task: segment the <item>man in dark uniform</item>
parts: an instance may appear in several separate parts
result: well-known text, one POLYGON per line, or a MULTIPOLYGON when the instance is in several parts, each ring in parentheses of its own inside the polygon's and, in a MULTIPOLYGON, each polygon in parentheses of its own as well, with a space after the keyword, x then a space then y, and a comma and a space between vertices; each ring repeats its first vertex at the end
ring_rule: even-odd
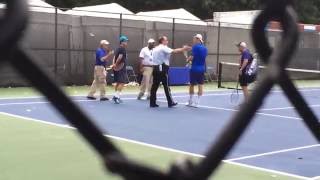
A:
POLYGON ((129 39, 125 36, 120 36, 120 45, 118 49, 116 50, 115 54, 113 67, 114 73, 114 82, 116 83, 115 88, 115 94, 112 100, 113 100, 115 104, 119 104, 123 102, 122 101, 120 97, 124 86, 127 81, 127 74, 126 70, 127 56, 126 48, 128 44, 129 39))
POLYGON ((170 62, 170 58, 172 53, 182 53, 182 52, 190 50, 191 48, 187 46, 182 47, 184 48, 172 49, 167 46, 169 42, 167 36, 163 36, 159 38, 159 44, 153 51, 153 61, 154 65, 153 74, 153 84, 151 90, 150 103, 150 107, 154 108, 160 106, 156 104, 156 96, 160 83, 163 85, 165 92, 168 104, 168 107, 173 107, 177 105, 177 103, 173 101, 170 90, 168 82, 168 74, 170 62))
POLYGON ((247 101, 249 97, 249 93, 248 86, 252 82, 246 72, 247 72, 248 68, 252 62, 253 61, 253 57, 248 48, 247 49, 247 44, 244 42, 240 42, 237 46, 241 54, 239 72, 239 83, 241 87, 246 101, 247 101))

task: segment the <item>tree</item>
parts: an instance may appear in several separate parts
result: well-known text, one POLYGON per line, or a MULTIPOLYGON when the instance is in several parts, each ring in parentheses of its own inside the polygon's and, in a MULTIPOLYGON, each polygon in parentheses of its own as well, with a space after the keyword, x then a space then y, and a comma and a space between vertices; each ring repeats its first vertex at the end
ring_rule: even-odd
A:
MULTIPOLYGON (((82 6, 111 3, 114 2, 118 3, 134 12, 166 9, 181 8, 181 7, 186 9, 197 16, 202 19, 211 19, 213 12, 224 11, 231 11, 248 10, 259 9, 259 5, 258 0, 133 0, 95 0, 45 0, 49 3, 55 6, 60 7, 64 7, 71 8, 77 6, 82 6)), ((320 23, 320 0, 295 0, 296 6, 297 11, 301 22, 308 23, 320 23)))

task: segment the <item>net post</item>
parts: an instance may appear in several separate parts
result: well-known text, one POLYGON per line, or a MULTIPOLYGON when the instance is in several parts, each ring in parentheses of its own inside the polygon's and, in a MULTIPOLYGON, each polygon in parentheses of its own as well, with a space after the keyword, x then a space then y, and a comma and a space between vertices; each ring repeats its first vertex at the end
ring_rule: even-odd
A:
MULTIPOLYGON (((217 67, 219 67, 220 59, 220 48, 221 34, 221 22, 219 22, 218 25, 218 30, 217 45, 217 67)), ((215 70, 218 72, 216 73, 219 73, 219 69, 215 70)))
POLYGON ((218 64, 218 88, 222 88, 222 64, 220 61, 218 64))

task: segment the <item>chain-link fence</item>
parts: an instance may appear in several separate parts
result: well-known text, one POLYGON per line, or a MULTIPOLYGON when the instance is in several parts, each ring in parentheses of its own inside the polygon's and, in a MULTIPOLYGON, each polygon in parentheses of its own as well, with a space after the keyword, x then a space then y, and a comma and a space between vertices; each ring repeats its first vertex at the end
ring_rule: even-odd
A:
MULTIPOLYGON (((266 6, 256 20, 252 32, 253 42, 263 62, 270 67, 266 73, 261 79, 261 82, 254 90, 249 101, 242 105, 238 111, 232 116, 231 120, 217 139, 215 143, 213 143, 205 154, 206 157, 195 164, 190 161, 176 165, 172 165, 169 171, 165 172, 156 170, 150 167, 142 165, 129 159, 113 144, 109 138, 104 136, 97 126, 93 122, 77 105, 66 96, 63 92, 48 76, 48 68, 43 69, 33 62, 31 57, 19 43, 28 20, 28 16, 25 1, 15 0, 7 0, 8 10, 1 22, 0 37, 1 60, 7 62, 13 67, 45 96, 53 105, 78 131, 92 146, 100 156, 109 171, 116 174, 121 175, 124 179, 131 180, 205 180, 214 172, 222 161, 231 150, 252 121, 255 114, 262 105, 264 100, 274 86, 278 84, 303 119, 303 121, 315 138, 320 142, 320 125, 319 121, 291 80, 285 70, 285 68, 289 63, 292 58, 298 44, 299 33, 296 23, 295 14, 291 0, 273 0, 263 1, 266 6), (284 29, 281 39, 274 50, 272 50, 266 36, 265 28, 268 22, 275 19, 279 19, 284 29)), ((62 51, 55 47, 61 45, 54 42, 55 48, 52 53, 54 58, 53 63, 59 68, 54 68, 56 72, 60 71, 60 62, 54 62, 62 51)), ((43 39, 47 38, 38 33, 38 38, 43 39)), ((50 32, 52 29, 44 25, 45 29, 50 32)), ((45 52, 43 56, 48 56, 45 52)), ((82 50, 81 53, 87 53, 82 50)))
MULTIPOLYGON (((256 52, 249 34, 253 25, 236 24, 219 22, 209 22, 180 19, 180 16, 175 19, 123 14, 106 13, 80 10, 70 10, 66 9, 62 10, 56 8, 42 7, 33 7, 30 12, 31 16, 29 25, 23 43, 28 51, 37 56, 42 67, 53 76, 63 85, 82 85, 91 83, 94 63, 94 53, 99 44, 99 40, 106 39, 111 43, 112 48, 117 48, 119 35, 124 34, 128 36, 130 40, 128 51, 129 60, 128 64, 132 66, 138 71, 138 55, 141 49, 145 46, 148 39, 151 38, 157 39, 160 35, 165 35, 169 37, 171 47, 176 48, 187 44, 191 45, 192 38, 197 32, 204 36, 206 46, 208 47, 209 53, 207 60, 207 66, 213 78, 218 73, 219 63, 224 62, 238 63, 239 59, 239 53, 234 45, 241 41, 248 42, 249 48, 252 52, 256 52)), ((320 36, 318 31, 302 33, 299 43, 299 47, 293 60, 289 66, 293 68, 316 70, 320 70, 320 36)), ((24 80, 19 77, 13 70, 7 67, 2 67, 0 71, 3 75, 0 79, 0 86, 17 86, 26 85, 24 80)), ((269 42, 273 46, 279 42, 281 37, 282 31, 276 30, 270 30, 268 33, 269 42)), ((185 59, 183 55, 179 54, 172 57, 171 66, 185 66, 185 59)), ((0 9, 1 12, 6 9, 0 9)))

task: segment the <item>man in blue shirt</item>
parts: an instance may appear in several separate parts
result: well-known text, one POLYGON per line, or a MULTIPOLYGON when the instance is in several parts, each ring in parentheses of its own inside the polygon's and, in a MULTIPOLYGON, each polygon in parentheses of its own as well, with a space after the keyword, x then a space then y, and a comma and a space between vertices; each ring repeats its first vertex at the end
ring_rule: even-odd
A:
POLYGON ((193 39, 192 55, 187 59, 188 62, 192 62, 192 63, 190 71, 190 81, 189 92, 190 98, 187 104, 187 106, 194 107, 198 107, 199 103, 200 103, 200 99, 203 94, 203 86, 205 77, 206 65, 206 58, 208 54, 208 51, 204 44, 202 35, 201 34, 197 34, 193 39), (197 99, 194 99, 194 86, 195 86, 198 85, 198 95, 197 99))
POLYGON ((249 83, 251 83, 249 75, 246 73, 248 68, 252 62, 253 61, 253 57, 248 48, 247 49, 247 44, 244 42, 240 42, 237 46, 241 54, 239 72, 239 83, 241 87, 246 101, 248 100, 249 96, 249 92, 248 87, 249 83))
POLYGON ((91 100, 96 100, 96 98, 94 96, 98 87, 100 90, 100 99, 101 101, 105 101, 110 100, 105 96, 106 76, 106 71, 105 67, 107 62, 113 54, 113 50, 112 52, 109 47, 109 42, 106 40, 101 40, 100 45, 100 46, 96 51, 96 55, 94 73, 94 80, 91 86, 90 91, 87 97, 87 98, 91 100))

